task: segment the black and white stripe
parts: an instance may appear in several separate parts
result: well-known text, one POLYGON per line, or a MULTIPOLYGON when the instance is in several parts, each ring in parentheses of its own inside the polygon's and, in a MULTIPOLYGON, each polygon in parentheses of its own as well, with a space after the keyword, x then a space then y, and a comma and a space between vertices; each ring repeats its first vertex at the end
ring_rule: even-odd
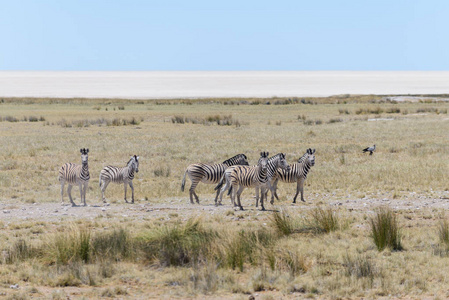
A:
MULTIPOLYGON (((285 153, 278 153, 268 159, 268 166, 267 170, 268 174, 268 180, 263 187, 265 191, 265 200, 266 198, 266 194, 270 189, 273 195, 274 190, 272 184, 277 176, 277 171, 282 170, 288 172, 290 171, 290 166, 287 162, 285 158, 285 153)), ((260 187, 256 187, 256 207, 258 207, 259 197, 259 193, 260 187)), ((263 204, 263 200, 261 200, 261 204, 263 211, 264 209, 263 204)), ((270 203, 273 204, 274 200, 272 199, 270 203)))
MULTIPOLYGON (((261 201, 262 205, 262 209, 264 209, 263 204, 264 187, 268 180, 268 152, 261 152, 261 156, 258 162, 257 166, 237 166, 233 168, 229 176, 229 180, 231 187, 231 199, 232 203, 235 203, 235 197, 237 194, 237 206, 239 206, 240 210, 244 210, 243 209, 240 198, 241 194, 246 187, 255 187, 262 186, 262 197, 261 201)), ((226 186, 222 189, 222 193, 227 188, 226 186)))
MULTIPOLYGON (((274 156, 268 159, 267 174, 268 178, 267 182, 263 186, 264 190, 272 189, 271 184, 272 180, 276 175, 277 169, 279 168, 287 170, 289 166, 285 158, 285 153, 279 153, 274 156)), ((232 194, 232 187, 230 181, 230 176, 236 166, 231 167, 227 168, 219 184, 215 188, 216 190, 221 188, 220 195, 219 194, 220 199, 216 205, 221 205, 223 193, 228 189, 228 194, 232 194), (224 183, 226 183, 224 187, 222 187, 224 183)), ((258 184, 255 188, 256 198, 256 207, 258 206, 259 198, 259 193, 260 187, 258 184)), ((262 210, 264 208, 262 202, 262 210)), ((232 203, 234 206, 235 204, 233 201, 232 203)), ((273 203, 273 201, 270 202, 273 203)))
POLYGON ((59 173, 58 179, 61 185, 61 203, 63 203, 63 198, 64 186, 66 182, 68 186, 67 192, 72 206, 76 206, 72 199, 71 194, 71 190, 73 185, 78 185, 80 190, 81 201, 86 207, 86 194, 90 177, 88 166, 88 155, 89 149, 82 148, 84 149, 80 149, 81 155, 82 165, 71 163, 66 163, 60 168, 59 173))
MULTIPOLYGON (((195 189, 199 182, 202 182, 208 184, 218 184, 225 171, 229 166, 238 165, 249 165, 245 154, 239 154, 219 164, 205 164, 201 163, 189 165, 186 170, 183 177, 181 187, 181 191, 184 191, 186 179, 187 173, 192 183, 189 191, 190 197, 190 201, 193 205, 193 196, 195 196, 196 202, 199 203, 199 199, 197 194, 195 193, 195 189)), ((218 190, 214 201, 216 202, 218 195, 218 190)))
POLYGON ((293 203, 296 203, 297 196, 301 191, 301 201, 305 202, 303 194, 304 194, 304 183, 311 168, 311 167, 315 165, 315 149, 309 148, 303 156, 299 158, 297 163, 290 165, 290 169, 289 171, 278 169, 276 178, 272 185, 272 201, 274 195, 278 201, 279 199, 276 191, 277 189, 277 185, 279 180, 283 182, 290 183, 297 183, 297 187, 295 197, 294 195, 293 203))
POLYGON ((109 183, 111 182, 119 184, 124 184, 124 198, 126 203, 128 203, 126 197, 128 184, 131 188, 132 192, 132 203, 134 203, 134 189, 132 181, 134 179, 135 173, 138 173, 139 169, 139 156, 133 155, 125 167, 121 167, 109 166, 104 167, 100 173, 99 180, 100 190, 101 188, 103 202, 106 203, 105 195, 105 191, 109 183))

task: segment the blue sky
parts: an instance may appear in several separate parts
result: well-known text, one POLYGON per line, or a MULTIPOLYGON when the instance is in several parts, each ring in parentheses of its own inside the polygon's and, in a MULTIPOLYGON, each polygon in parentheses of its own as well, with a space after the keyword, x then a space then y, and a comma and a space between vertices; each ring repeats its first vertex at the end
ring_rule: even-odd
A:
POLYGON ((0 0, 0 70, 226 70, 449 70, 449 0, 403 1, 324 0, 320 1, 185 1, 57 0, 0 0))

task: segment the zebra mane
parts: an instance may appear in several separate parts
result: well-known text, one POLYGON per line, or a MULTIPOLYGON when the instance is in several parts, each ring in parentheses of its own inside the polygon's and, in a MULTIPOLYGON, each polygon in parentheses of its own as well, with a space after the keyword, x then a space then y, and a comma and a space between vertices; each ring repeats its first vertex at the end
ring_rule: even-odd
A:
POLYGON ((136 156, 134 156, 136 155, 132 156, 130 160, 128 161, 126 165, 129 166, 132 161, 136 160, 136 156))
POLYGON ((234 162, 236 159, 240 159, 242 158, 247 159, 246 155, 244 154, 238 154, 222 162, 222 164, 226 164, 234 162))
POLYGON ((285 158, 285 154, 283 153, 279 153, 275 155, 271 157, 270 157, 268 161, 271 162, 278 158, 285 158))

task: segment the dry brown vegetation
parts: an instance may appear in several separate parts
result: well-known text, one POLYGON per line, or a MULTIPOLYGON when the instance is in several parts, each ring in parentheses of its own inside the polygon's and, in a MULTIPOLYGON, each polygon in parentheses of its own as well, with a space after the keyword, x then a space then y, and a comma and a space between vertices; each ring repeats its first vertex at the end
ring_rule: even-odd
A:
MULTIPOLYGON (((448 221, 444 213, 449 196, 448 103, 395 103, 382 96, 342 96, 326 98, 214 99, 184 100, 55 99, 0 99, 0 229, 0 294, 12 299, 81 297, 90 298, 248 298, 251 293, 258 299, 299 298, 418 297, 447 298, 448 221), (286 152, 289 164, 294 162, 309 148, 316 148, 316 164, 312 169, 305 184, 305 203, 291 204, 296 185, 279 184, 280 201, 263 213, 254 208, 253 192, 247 189, 243 194, 245 212, 235 211, 226 198, 222 207, 213 207, 214 191, 212 185, 199 184, 200 205, 189 205, 188 194, 180 191, 181 179, 187 165, 196 162, 216 163, 243 152, 254 165, 261 151, 286 152), (61 206, 57 170, 65 162, 80 163, 79 148, 89 148, 89 165, 91 176, 87 198, 88 207, 61 206), (106 192, 111 206, 102 206, 97 174, 108 164, 123 166, 133 154, 140 155, 140 168, 135 180, 136 205, 124 204, 122 185, 110 185, 106 192), (373 228, 392 229, 401 243, 378 248, 373 228), (364 155, 360 150, 375 143, 378 148, 373 156, 364 155)), ((71 193, 79 203, 79 193, 76 186, 71 193)))

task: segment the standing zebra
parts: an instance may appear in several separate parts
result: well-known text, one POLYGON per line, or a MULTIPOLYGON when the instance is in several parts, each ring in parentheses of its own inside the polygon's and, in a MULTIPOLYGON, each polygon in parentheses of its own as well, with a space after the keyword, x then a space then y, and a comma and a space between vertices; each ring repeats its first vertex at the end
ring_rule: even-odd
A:
MULTIPOLYGON (((279 153, 274 156, 268 159, 267 165, 267 171, 268 181, 264 184, 255 185, 256 199, 256 207, 258 206, 259 198, 259 191, 261 188, 268 189, 272 190, 271 185, 272 178, 276 176, 277 169, 280 168, 284 170, 289 170, 289 166, 285 159, 285 153, 279 153)), ((219 183, 215 188, 217 190, 221 188, 220 195, 220 199, 218 203, 221 205, 222 197, 224 191, 228 190, 228 194, 231 194, 232 192, 231 180, 230 180, 232 172, 239 166, 233 166, 228 168, 227 168, 222 178, 219 183), (222 187, 224 182, 226 182, 226 186, 222 187)), ((232 204, 235 205, 233 197, 231 197, 232 204)), ((263 203, 262 201, 262 210, 264 210, 263 203)), ((273 201, 270 202, 273 204, 273 201)))
MULTIPOLYGON (((199 203, 199 199, 197 194, 195 193, 195 189, 199 182, 202 182, 208 184, 217 184, 222 176, 227 167, 235 165, 249 165, 245 154, 239 154, 219 164, 205 164, 201 163, 189 165, 186 170, 183 177, 181 187, 181 191, 184 191, 187 173, 192 183, 189 191, 190 197, 190 201, 193 205, 193 196, 195 196, 196 202, 199 203)), ((217 191, 215 201, 216 203, 219 191, 217 191)))
POLYGON ((276 191, 278 182, 280 180, 287 183, 292 183, 296 182, 297 186, 296 193, 293 199, 293 203, 295 203, 299 192, 301 192, 301 201, 305 202, 303 194, 304 181, 307 179, 307 175, 311 168, 315 163, 315 149, 309 148, 303 156, 299 158, 297 163, 290 165, 290 170, 288 171, 277 169, 277 177, 273 183, 272 198, 273 202, 273 194, 278 201, 279 199, 276 191))
POLYGON ((59 173, 58 179, 61 184, 61 204, 63 204, 63 195, 65 182, 69 183, 67 191, 72 206, 76 206, 72 199, 71 194, 71 190, 73 185, 78 185, 80 190, 81 202, 84 202, 84 206, 86 206, 86 193, 90 176, 88 168, 88 155, 89 149, 82 148, 84 149, 80 149, 81 155, 82 165, 75 164, 71 163, 66 163, 60 168, 59 173))
MULTIPOLYGON (((260 154, 261 156, 256 166, 238 166, 233 168, 229 176, 230 189, 228 193, 231 193, 231 201, 235 204, 235 197, 237 194, 237 206, 239 206, 240 210, 243 210, 240 197, 245 187, 256 187, 260 185, 263 185, 268 182, 268 152, 261 152, 260 154)), ((262 205, 262 209, 264 209, 263 204, 264 190, 262 189, 263 192, 261 201, 262 205)), ((222 190, 223 193, 226 189, 226 185, 222 190)))
POLYGON ((127 190, 127 185, 131 186, 132 194, 132 203, 134 203, 134 189, 132 181, 134 178, 134 172, 138 174, 139 168, 139 156, 133 155, 125 167, 121 167, 109 166, 104 167, 100 173, 99 179, 99 183, 102 194, 102 199, 105 204, 106 202, 105 195, 105 191, 109 183, 112 182, 120 184, 123 183, 124 185, 124 198, 126 203, 128 203, 126 198, 127 190))
MULTIPOLYGON (((277 173, 281 170, 287 172, 291 171, 290 170, 290 166, 287 162, 285 158, 285 154, 283 153, 279 153, 274 156, 268 159, 268 180, 264 187, 265 193, 265 200, 266 198, 266 193, 270 190, 271 190, 273 194, 274 189, 272 185, 273 180, 277 177, 277 173)), ((258 207, 259 197, 259 187, 256 187, 256 207, 258 207)), ((271 199, 270 203, 272 204, 274 203, 274 199, 271 199)), ((263 207, 263 201, 261 200, 262 209, 264 210, 263 207)), ((263 198, 262 196, 261 199, 263 198)))

